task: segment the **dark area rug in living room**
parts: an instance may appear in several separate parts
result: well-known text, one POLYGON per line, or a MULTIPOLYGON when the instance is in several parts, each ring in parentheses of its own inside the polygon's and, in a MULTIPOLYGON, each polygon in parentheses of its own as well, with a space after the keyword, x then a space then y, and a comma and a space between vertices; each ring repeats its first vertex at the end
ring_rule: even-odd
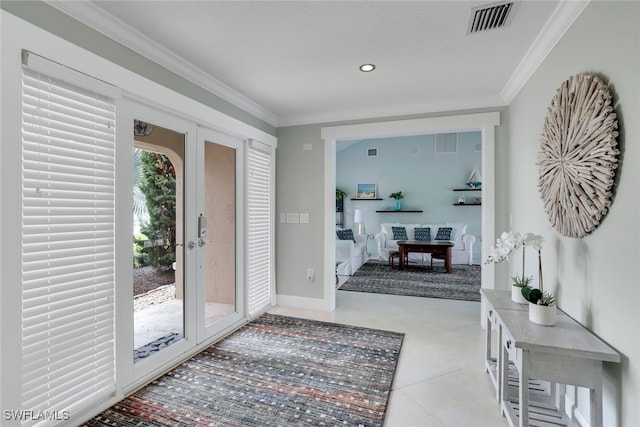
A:
POLYGON ((436 265, 432 268, 427 266, 415 265, 409 265, 402 271, 397 269, 397 265, 392 269, 388 262, 369 260, 356 271, 339 289, 349 291, 435 298, 475 301, 480 301, 481 274, 480 265, 469 265, 455 264, 452 269, 452 273, 448 275, 443 265, 436 265))
POLYGON ((89 421, 85 426, 322 426, 337 425, 382 427, 404 334, 270 314, 264 314, 89 421))

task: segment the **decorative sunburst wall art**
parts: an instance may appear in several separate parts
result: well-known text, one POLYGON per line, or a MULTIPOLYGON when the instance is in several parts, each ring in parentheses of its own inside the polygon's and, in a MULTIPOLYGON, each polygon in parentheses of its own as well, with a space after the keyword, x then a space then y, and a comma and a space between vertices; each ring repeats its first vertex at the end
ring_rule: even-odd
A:
POLYGON ((620 152, 617 147, 618 125, 617 116, 613 111, 609 89, 598 77, 588 74, 580 74, 571 77, 562 83, 551 102, 544 124, 537 164, 539 171, 538 186, 545 210, 553 227, 565 237, 583 237, 594 231, 607 212, 612 200, 612 190, 620 152))

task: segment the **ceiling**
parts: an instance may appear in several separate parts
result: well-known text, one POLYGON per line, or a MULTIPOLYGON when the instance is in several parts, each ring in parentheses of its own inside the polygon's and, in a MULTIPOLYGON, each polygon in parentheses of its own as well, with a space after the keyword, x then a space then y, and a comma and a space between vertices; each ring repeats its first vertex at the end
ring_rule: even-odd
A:
POLYGON ((472 9, 492 1, 178 1, 52 1, 52 5, 274 126, 280 126, 506 105, 581 10, 568 13, 568 9, 576 10, 581 2, 553 0, 516 0, 508 25, 502 28, 473 34, 466 33, 472 9), (364 63, 374 63, 377 69, 364 74, 357 68, 364 63))

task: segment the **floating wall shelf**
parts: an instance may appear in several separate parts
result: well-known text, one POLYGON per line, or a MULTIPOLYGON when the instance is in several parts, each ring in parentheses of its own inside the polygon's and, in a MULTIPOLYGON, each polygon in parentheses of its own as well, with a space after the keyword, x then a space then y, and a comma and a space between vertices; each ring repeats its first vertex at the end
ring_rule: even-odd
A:
POLYGON ((384 200, 381 198, 369 199, 359 198, 351 198, 352 201, 377 201, 384 200))
POLYGON ((380 210, 376 210, 377 213, 421 213, 424 211, 422 210, 380 210))

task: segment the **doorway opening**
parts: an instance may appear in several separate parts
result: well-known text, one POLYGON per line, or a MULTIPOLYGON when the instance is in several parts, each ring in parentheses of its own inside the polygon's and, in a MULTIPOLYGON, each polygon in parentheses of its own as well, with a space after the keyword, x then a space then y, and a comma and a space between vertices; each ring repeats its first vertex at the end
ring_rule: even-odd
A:
MULTIPOLYGON (((495 128, 500 125, 500 112, 490 112, 463 115, 401 120, 321 128, 321 137, 324 142, 325 177, 324 198, 324 240, 324 269, 325 273, 324 290, 324 298, 321 305, 324 309, 333 310, 336 304, 335 269, 335 245, 334 240, 335 220, 336 156, 336 142, 388 137, 436 133, 456 132, 463 130, 479 130, 482 134, 482 161, 483 181, 481 215, 482 219, 481 258, 488 252, 492 240, 484 236, 495 236, 495 190, 494 173, 495 151, 495 128)), ((495 275, 494 264, 482 265, 481 274, 482 287, 493 288, 495 275)), ((483 306, 483 315, 487 308, 483 306)))

